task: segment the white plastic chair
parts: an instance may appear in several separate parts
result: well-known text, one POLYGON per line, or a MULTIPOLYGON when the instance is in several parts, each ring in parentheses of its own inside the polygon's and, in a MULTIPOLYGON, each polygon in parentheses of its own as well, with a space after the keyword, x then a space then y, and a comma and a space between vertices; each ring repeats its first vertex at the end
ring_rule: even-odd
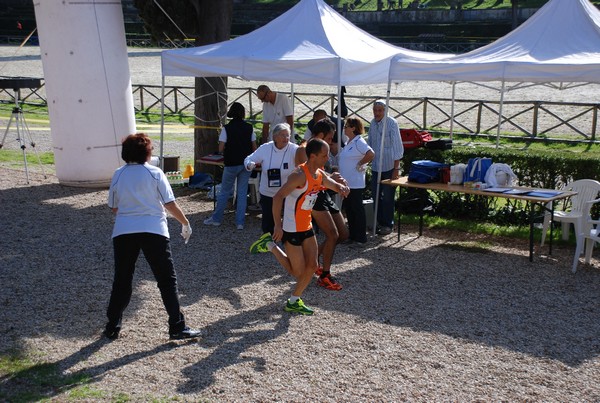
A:
MULTIPOLYGON (((570 223, 574 225, 575 232, 576 236, 581 230, 582 211, 586 202, 596 199, 600 191, 600 182, 590 179, 582 179, 571 182, 561 190, 578 192, 570 198, 570 210, 564 211, 554 211, 554 221, 559 221, 562 225, 562 236, 563 240, 569 240, 570 223)), ((546 211, 544 218, 541 241, 541 246, 543 246, 545 241, 546 235, 550 225, 551 213, 546 211)))
POLYGON ((577 245, 573 262, 572 271, 574 273, 576 272, 579 258, 585 246, 585 263, 589 264, 594 246, 596 242, 600 242, 600 225, 600 220, 592 220, 590 212, 594 204, 600 202, 600 198, 595 200, 589 201, 584 204, 584 208, 582 212, 584 218, 581 220, 581 232, 576 233, 577 245))

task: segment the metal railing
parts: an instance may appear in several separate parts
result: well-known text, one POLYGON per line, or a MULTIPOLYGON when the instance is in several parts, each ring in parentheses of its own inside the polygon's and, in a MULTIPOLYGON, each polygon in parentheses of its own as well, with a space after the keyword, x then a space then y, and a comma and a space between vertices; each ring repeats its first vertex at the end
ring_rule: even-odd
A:
MULTIPOLYGON (((527 140, 544 140, 568 142, 596 142, 599 103, 574 103, 542 101, 505 101, 502 107, 502 116, 499 120, 500 108, 500 101, 493 100, 455 99, 454 104, 454 119, 451 118, 452 102, 451 98, 407 97, 390 97, 390 115, 397 119, 401 127, 413 127, 448 134, 453 120, 453 132, 477 136, 495 135, 500 121, 502 136, 517 137, 527 140)), ((315 109, 324 109, 332 115, 336 115, 337 96, 327 93, 294 92, 295 119, 298 126, 306 125, 315 109)), ((165 91, 165 115, 170 116, 194 116, 194 86, 166 86, 165 91)), ((134 85, 133 90, 135 112, 159 119, 161 102, 161 85, 134 85)), ((262 112, 262 104, 257 100, 255 89, 229 87, 228 92, 228 102, 240 101, 246 108, 249 120, 258 121, 262 112)), ((346 95, 345 99, 349 113, 369 122, 372 117, 372 104, 375 98, 368 96, 346 95)), ((43 86, 37 89, 22 89, 19 93, 20 102, 24 105, 39 107, 46 107, 45 91, 43 86)), ((14 104, 14 92, 10 90, 0 90, 0 103, 14 104)))
MULTIPOLYGON (((530 140, 544 140, 586 142, 596 142, 599 103, 574 103, 543 101, 504 101, 502 108, 502 116, 499 120, 500 108, 500 100, 493 100, 454 99, 453 132, 474 135, 495 135, 500 121, 502 135, 512 137, 520 137, 530 140)), ((401 127, 413 127, 445 133, 450 131, 452 103, 452 98, 438 98, 390 97, 390 115, 397 119, 401 127)), ((331 115, 336 115, 337 96, 327 93, 294 92, 295 121, 300 125, 311 119, 314 109, 325 109, 331 115)), ((194 87, 165 87, 165 112, 174 115, 194 115, 194 87)), ((157 114, 160 103, 160 86, 138 86, 134 91, 134 100, 136 111, 146 114, 157 114)), ((228 92, 228 102, 238 101, 245 105, 250 120, 256 120, 262 112, 262 104, 257 101, 255 90, 251 88, 239 88, 229 87, 228 92)), ((345 100, 350 114, 357 116, 367 122, 371 121, 373 96, 346 95, 345 100)))

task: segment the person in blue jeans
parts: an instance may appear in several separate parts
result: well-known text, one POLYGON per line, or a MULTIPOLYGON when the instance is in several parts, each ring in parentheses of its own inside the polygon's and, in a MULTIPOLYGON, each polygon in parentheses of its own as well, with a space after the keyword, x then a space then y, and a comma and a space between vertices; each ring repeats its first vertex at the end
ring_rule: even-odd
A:
POLYGON ((377 189, 379 172, 381 172, 381 180, 386 179, 395 179, 399 178, 399 167, 400 161, 403 156, 404 150, 397 121, 391 117, 385 115, 385 111, 386 105, 384 100, 379 99, 374 102, 373 107, 373 112, 374 118, 371 120, 368 135, 367 143, 373 149, 375 156, 372 162, 371 188, 374 202, 379 198, 376 221, 377 221, 377 234, 386 235, 392 232, 394 223, 394 201, 395 187, 379 185, 379 195, 377 195, 377 189), (381 151, 381 142, 384 138, 384 148, 381 151), (386 126, 385 137, 384 136, 384 125, 386 126))
POLYGON ((222 224, 225 207, 233 194, 234 186, 237 180, 236 192, 237 194, 235 224, 238 230, 244 230, 245 217, 247 204, 248 183, 251 173, 244 167, 244 159, 257 149, 257 144, 253 126, 245 121, 245 108, 241 103, 233 102, 226 116, 232 120, 224 126, 219 137, 219 151, 224 157, 224 169, 222 177, 221 189, 218 196, 215 210, 211 216, 203 222, 207 225, 218 226, 222 224))

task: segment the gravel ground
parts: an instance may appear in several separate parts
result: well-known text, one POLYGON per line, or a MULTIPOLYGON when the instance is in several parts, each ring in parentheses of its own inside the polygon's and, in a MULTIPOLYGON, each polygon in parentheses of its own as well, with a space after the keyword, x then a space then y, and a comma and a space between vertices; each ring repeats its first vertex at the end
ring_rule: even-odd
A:
MULTIPOLYGON (((167 335, 166 315, 147 264, 141 258, 134 282, 134 296, 126 312, 121 339, 110 343, 100 337, 112 279, 111 214, 106 206, 107 190, 61 187, 52 172, 44 179, 35 163, 30 166, 30 185, 26 184, 23 167, 0 167, 0 220, 4 232, 0 246, 0 299, 5 308, 0 313, 0 354, 27 353, 34 361, 56 364, 63 375, 89 378, 88 395, 73 397, 77 384, 51 391, 47 397, 52 400, 117 400, 127 395, 131 401, 469 401, 600 401, 600 340, 600 275, 595 258, 592 265, 581 264, 575 276, 570 271, 574 247, 556 246, 549 257, 547 247, 537 248, 534 262, 528 262, 527 240, 474 235, 430 228, 419 238, 413 227, 406 227, 398 243, 395 234, 371 239, 365 247, 338 246, 332 270, 345 288, 338 293, 310 285, 304 300, 317 311, 313 317, 290 316, 281 309, 294 284, 270 254, 250 255, 247 248, 260 233, 259 216, 249 215, 245 231, 235 231, 231 213, 221 227, 207 227, 202 224, 213 208, 205 193, 177 188, 177 197, 195 230, 187 246, 175 235, 173 245, 183 309, 189 324, 204 331, 200 341, 170 342, 167 335)), ((0 400, 12 400, 5 396, 28 388, 21 377, 0 376, 0 400)), ((8 75, 16 56, 0 56, 0 75, 8 75)), ((48 143, 49 131, 36 128, 42 152, 48 143)), ((157 52, 148 51, 129 59, 133 62, 148 58, 156 62, 157 52)), ((40 63, 34 57, 20 55, 17 63, 26 65, 40 63)), ((180 226, 170 219, 171 234, 178 234, 180 226)))
MULTIPOLYGON (((0 169, 0 216, 4 233, 1 250, 0 293, 2 300, 0 353, 26 352, 37 361, 57 364, 62 375, 87 376, 96 397, 82 400, 113 400, 124 394, 134 401, 161 399, 201 401, 599 401, 600 341, 599 301, 600 275, 596 267, 582 264, 574 276, 570 271, 573 247, 555 247, 551 257, 543 247, 531 264, 527 257, 527 240, 485 237, 430 228, 419 238, 410 226, 397 243, 395 234, 371 240, 365 247, 338 246, 333 269, 345 289, 337 293, 310 285, 304 299, 317 310, 313 317, 292 316, 281 309, 294 284, 270 254, 250 255, 247 247, 260 233, 259 217, 249 215, 245 231, 235 231, 231 214, 220 228, 201 225, 213 207, 203 192, 178 189, 178 200, 189 215, 195 233, 187 246, 176 236, 173 243, 183 309, 189 324, 203 330, 203 337, 197 342, 168 342, 166 316, 147 264, 140 260, 134 283, 134 297, 126 312, 121 339, 110 343, 100 338, 112 277, 111 214, 106 206, 107 191, 62 187, 53 175, 46 179, 33 172, 30 186, 25 183, 22 170, 0 169)), ((26 385, 19 377, 0 377, 2 393, 13 393, 26 385)), ((66 401, 74 385, 50 392, 49 399, 66 401)), ((171 219, 170 232, 177 235, 179 226, 171 219)))

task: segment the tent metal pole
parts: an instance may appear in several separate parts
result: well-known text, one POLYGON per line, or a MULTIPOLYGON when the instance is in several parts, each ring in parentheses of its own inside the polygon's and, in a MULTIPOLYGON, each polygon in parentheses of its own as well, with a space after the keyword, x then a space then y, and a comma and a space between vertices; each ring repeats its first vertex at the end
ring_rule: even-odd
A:
MULTIPOLYGON (((341 138, 343 134, 343 130, 341 126, 341 101, 340 103, 341 97, 341 85, 339 82, 337 86, 338 90, 337 92, 338 94, 337 119, 336 126, 337 138, 338 152, 337 156, 338 166, 337 170, 339 173, 339 156, 341 152, 342 148, 341 143, 341 138)), ((343 200, 342 196, 336 192, 334 200, 340 209, 342 206, 343 200)))
POLYGON ((454 139, 453 138, 454 121, 455 113, 455 91, 456 83, 454 80, 452 83, 452 97, 451 110, 450 131, 450 140, 454 139))
POLYGON ((164 171, 164 154, 163 156, 164 148, 163 150, 164 142, 164 114, 165 92, 165 77, 163 74, 162 78, 161 93, 161 114, 160 137, 160 143, 159 164, 160 168, 164 171))
MULTIPOLYGON (((294 85, 292 82, 290 85, 290 93, 291 97, 292 111, 296 110, 295 109, 295 98, 294 85)), ((294 142, 297 135, 295 131, 294 125, 292 125, 291 130, 291 138, 294 142)))
POLYGON ((342 126, 341 117, 341 101, 342 91, 341 89, 342 87, 340 83, 338 83, 337 90, 338 103, 337 106, 337 123, 336 121, 337 128, 336 128, 338 136, 337 135, 338 151, 338 155, 341 150, 342 136, 344 135, 342 126))
POLYGON ((499 140, 501 127, 503 112, 503 108, 505 89, 505 82, 503 79, 501 89, 500 103, 499 106, 497 131, 496 142, 496 148, 499 148, 499 140))
MULTIPOLYGON (((341 145, 342 141, 342 137, 344 134, 341 121, 341 112, 342 104, 341 106, 342 96, 342 86, 341 81, 338 80, 337 89, 337 119, 336 126, 337 124, 338 144, 338 156, 342 149, 341 145)), ((342 77, 341 66, 341 58, 338 57, 337 64, 338 73, 338 77, 342 77)), ((337 160, 339 161, 339 156, 337 160)))

